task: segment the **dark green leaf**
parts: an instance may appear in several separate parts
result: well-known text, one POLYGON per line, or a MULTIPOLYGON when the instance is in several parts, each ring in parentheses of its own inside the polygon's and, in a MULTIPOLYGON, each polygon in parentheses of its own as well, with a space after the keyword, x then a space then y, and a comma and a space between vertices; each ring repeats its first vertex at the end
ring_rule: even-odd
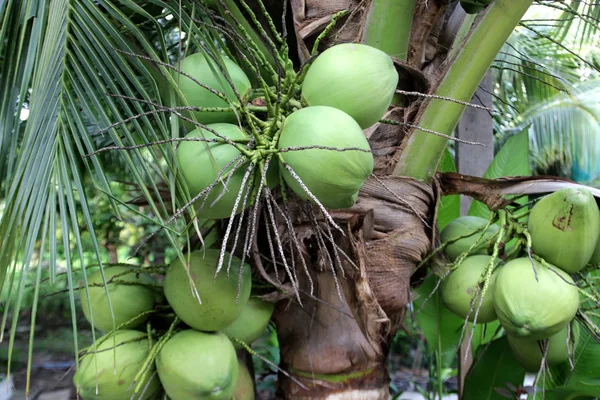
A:
POLYGON ((507 339, 504 336, 499 339, 495 340, 488 346, 480 347, 480 351, 474 356, 474 363, 466 378, 463 400, 504 400, 506 397, 498 393, 497 389, 507 388, 507 384, 512 385, 517 388, 522 385, 525 376, 525 372, 513 355, 507 339))

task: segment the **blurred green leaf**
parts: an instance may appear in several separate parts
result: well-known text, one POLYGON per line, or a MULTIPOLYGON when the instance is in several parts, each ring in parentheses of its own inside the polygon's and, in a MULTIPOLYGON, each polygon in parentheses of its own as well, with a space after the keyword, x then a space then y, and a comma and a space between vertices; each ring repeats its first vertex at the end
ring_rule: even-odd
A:
MULTIPOLYGON (((587 395, 600 396, 600 344, 592 336, 589 332, 580 325, 580 335, 573 359, 574 369, 572 370, 568 361, 550 369, 552 379, 547 381, 546 388, 548 392, 565 394, 569 393, 573 394, 580 393, 587 395)), ((591 318, 595 324, 600 324, 600 318, 591 318)))
POLYGON ((417 321, 428 343, 430 352, 440 351, 443 362, 443 366, 449 366, 455 358, 458 347, 462 329, 465 321, 452 313, 446 308, 442 304, 438 289, 431 298, 428 298, 435 288, 438 278, 434 275, 430 275, 415 292, 416 299, 414 305, 417 321))

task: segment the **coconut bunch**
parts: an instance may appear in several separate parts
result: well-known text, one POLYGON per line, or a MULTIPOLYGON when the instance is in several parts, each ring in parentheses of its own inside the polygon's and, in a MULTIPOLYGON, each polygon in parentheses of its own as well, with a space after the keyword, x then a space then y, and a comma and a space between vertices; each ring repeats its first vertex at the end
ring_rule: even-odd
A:
POLYGON ((172 66, 172 74, 168 77, 174 96, 166 96, 177 106, 169 108, 183 121, 183 133, 176 150, 180 182, 187 187, 197 217, 208 219, 232 218, 258 203, 265 195, 262 191, 279 188, 286 198, 291 196, 326 209, 346 208, 353 205, 363 184, 373 171, 374 159, 363 130, 378 122, 389 108, 399 77, 392 60, 385 52, 367 45, 351 43, 338 44, 320 53, 299 68, 294 68, 283 35, 273 29, 263 38, 275 55, 273 65, 269 64, 267 57, 253 41, 241 38, 246 32, 224 18, 216 18, 226 5, 219 0, 209 3, 205 11, 215 26, 227 33, 228 41, 218 50, 200 44, 200 50, 183 58, 178 67, 172 66))
MULTIPOLYGON (((289 254, 277 232, 277 212, 291 225, 286 203, 292 202, 321 212, 329 223, 328 210, 352 207, 357 200, 360 190, 373 171, 374 161, 364 130, 378 122, 389 108, 399 78, 392 59, 382 51, 363 44, 343 43, 318 53, 320 38, 316 41, 312 59, 297 69, 289 57, 284 33, 277 32, 268 14, 262 15, 270 22, 264 27, 251 18, 255 31, 251 32, 235 18, 235 13, 225 12, 231 4, 216 0, 197 4, 202 11, 205 36, 200 40, 190 35, 194 50, 174 65, 160 63, 168 72, 164 76, 161 111, 176 116, 181 124, 180 137, 147 145, 176 142, 174 187, 181 188, 175 199, 179 208, 168 224, 187 211, 194 221, 224 221, 220 250, 206 243, 203 250, 186 252, 165 269, 163 282, 131 282, 143 275, 136 272, 127 281, 95 278, 100 284, 82 290, 82 304, 91 310, 84 315, 106 334, 92 348, 108 342, 112 349, 129 347, 115 347, 115 337, 123 332, 138 332, 141 345, 132 348, 132 362, 115 369, 131 371, 124 385, 112 372, 97 392, 89 387, 95 368, 82 372, 75 381, 84 398, 126 398, 144 398, 148 392, 163 391, 172 399, 230 399, 245 379, 235 351, 248 346, 266 331, 274 306, 254 296, 249 262, 260 208, 275 239, 270 244, 273 264, 284 264, 288 278, 296 290, 294 265, 285 264, 289 254), (153 325, 156 314, 170 317, 167 330, 153 325), (267 52, 252 37, 253 32, 258 35, 267 52), (145 379, 158 380, 158 386, 148 385, 145 379)), ((108 368, 110 357, 101 360, 95 351, 84 353, 81 362, 108 368)), ((336 22, 335 18, 321 37, 326 35, 336 22)))
MULTIPOLYGON (((260 16, 245 7, 242 13, 234 0, 196 0, 191 9, 184 4, 174 14, 184 22, 198 28, 189 38, 184 57, 172 64, 141 56, 147 61, 154 61, 163 73, 160 86, 162 102, 151 111, 168 113, 178 121, 178 137, 141 145, 118 147, 127 149, 176 143, 172 166, 173 182, 165 182, 177 210, 158 230, 186 216, 185 232, 197 237, 198 220, 222 222, 225 226, 217 273, 222 271, 225 251, 240 255, 242 262, 250 256, 260 218, 266 215, 274 251, 270 260, 274 265, 289 256, 276 229, 282 217, 288 226, 292 225, 289 207, 302 208, 303 215, 341 231, 329 214, 330 210, 350 208, 356 203, 360 191, 374 169, 374 158, 364 131, 380 121, 390 106, 400 77, 391 57, 381 50, 360 43, 341 43, 319 52, 321 42, 335 26, 339 16, 335 16, 315 42, 311 56, 303 65, 295 65, 289 54, 285 28, 282 33, 263 7, 260 16)), ((299 297, 293 266, 286 265, 286 274, 299 297)), ((116 149, 112 145, 92 153, 116 149)), ((333 243, 333 235, 327 234, 327 239, 333 243)))
POLYGON ((464 216, 451 221, 440 233, 441 246, 434 251, 443 253, 443 265, 438 274, 442 275, 440 296, 446 308, 466 321, 484 324, 497 320, 505 333, 515 357, 528 372, 536 372, 546 367, 566 362, 573 357, 580 331, 579 324, 584 323, 591 332, 599 332, 598 328, 576 319, 577 313, 585 313, 586 309, 580 299, 594 297, 594 291, 583 293, 583 287, 594 287, 587 278, 596 271, 600 262, 600 211, 592 194, 584 188, 565 188, 544 196, 531 207, 524 210, 507 209, 492 213, 489 220, 473 216, 464 216))
POLYGON ((379 50, 363 44, 340 44, 323 51, 301 75, 292 70, 286 70, 284 81, 291 81, 288 88, 283 82, 281 88, 254 89, 244 71, 232 60, 223 55, 221 63, 200 52, 182 59, 180 73, 174 73, 181 95, 179 107, 187 105, 199 110, 192 113, 196 129, 185 123, 186 132, 176 151, 181 176, 194 200, 195 210, 201 218, 220 219, 233 217, 254 204, 264 186, 273 189, 283 184, 290 194, 329 209, 349 207, 353 205, 363 184, 373 171, 374 160, 363 130, 378 122, 390 105, 399 78, 390 56, 379 50), (239 105, 250 101, 251 105, 244 107, 239 105), (263 107, 251 104, 269 104, 263 107))
MULTIPOLYGON (((199 43, 199 50, 184 57, 166 78, 170 83, 171 92, 167 97, 173 106, 163 105, 182 121, 181 137, 176 139, 176 187, 182 187, 187 195, 178 199, 180 206, 173 219, 188 211, 192 220, 225 221, 221 253, 229 252, 239 254, 242 262, 250 258, 261 209, 273 236, 277 236, 278 218, 283 218, 289 227, 292 223, 287 204, 292 202, 313 214, 323 215, 326 223, 340 230, 329 215, 329 210, 349 208, 354 205, 365 182, 373 174, 374 158, 364 131, 381 120, 391 104, 399 78, 392 59, 385 52, 364 44, 344 43, 333 46, 319 54, 315 49, 314 57, 299 68, 294 68, 283 36, 273 29, 269 33, 273 40, 264 38, 274 56, 274 67, 253 40, 241 39, 245 34, 232 16, 217 18, 225 3, 214 1, 204 10, 215 27, 226 33, 227 41, 222 47, 211 48, 199 43)), ((279 237, 273 237, 271 261, 279 265, 288 256, 279 237)), ((294 268, 286 264, 286 273, 299 298, 294 268)), ((220 256, 217 272, 221 272, 225 258, 220 256)), ((187 228, 194 229, 194 223, 189 223, 187 228)))
POLYGON ((104 334, 82 354, 74 382, 82 399, 148 399, 164 392, 172 399, 231 399, 235 393, 237 399, 252 399, 254 395, 251 378, 245 366, 238 358, 237 350, 248 349, 266 331, 275 306, 252 295, 252 281, 250 266, 227 252, 233 262, 227 272, 216 274, 220 251, 216 249, 189 252, 185 262, 177 258, 164 271, 155 275, 163 277, 161 285, 147 269, 118 266, 109 266, 89 276, 87 289, 82 288, 80 294, 84 316, 104 334), (156 316, 168 319, 168 329, 161 329, 156 322, 156 316))

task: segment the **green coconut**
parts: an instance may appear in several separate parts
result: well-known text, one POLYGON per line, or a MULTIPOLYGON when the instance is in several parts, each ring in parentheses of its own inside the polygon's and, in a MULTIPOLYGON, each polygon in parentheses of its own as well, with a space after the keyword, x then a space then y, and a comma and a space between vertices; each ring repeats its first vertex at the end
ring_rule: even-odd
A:
MULTIPOLYGON (((468 318, 472 323, 475 316, 476 309, 482 301, 477 317, 477 323, 487 323, 497 319, 496 313, 494 308, 493 295, 495 285, 496 273, 492 273, 489 284, 488 289, 482 300, 480 293, 475 299, 473 310, 471 312, 471 300, 477 289, 478 283, 488 266, 492 260, 492 256, 482 255, 474 255, 466 258, 443 280, 440 287, 441 299, 446 308, 462 318, 468 318)), ((493 261, 495 265, 499 262, 497 259, 493 261)))
MULTIPOLYGON (((548 338, 548 345, 546 356, 547 365, 551 366, 559 364, 566 361, 574 355, 580 332, 579 325, 576 321, 572 321, 570 332, 567 326, 557 333, 548 338)), ((519 337, 508 335, 507 338, 512 351, 516 358, 524 369, 528 372, 536 372, 540 370, 543 357, 543 351, 542 342, 534 339, 519 337)))
MULTIPOLYGON (((228 143, 192 141, 183 141, 179 145, 176 152, 178 163, 192 198, 211 185, 226 165, 241 153, 236 147, 228 143)), ((234 165, 230 165, 221 175, 220 182, 212 188, 208 197, 204 196, 197 200, 194 206, 198 209, 204 204, 199 213, 204 218, 216 219, 229 218, 233 209, 242 184, 246 168, 243 166, 237 169, 229 180, 229 175, 234 170, 234 165), (212 206, 213 202, 219 198, 225 189, 225 194, 212 206)), ((220 134, 232 140, 250 140, 236 125, 226 123, 216 123, 207 126, 220 134)), ((188 138, 198 138, 215 139, 219 137, 206 129, 196 129, 184 136, 188 138)), ((242 200, 240 200, 236 214, 242 212, 242 200)))
POLYGON ((545 339, 565 328, 575 316, 579 306, 579 294, 578 289, 573 280, 567 273, 554 266, 547 267, 535 260, 535 273, 530 258, 522 257, 510 261, 498 268, 493 297, 495 310, 499 321, 508 334, 519 337, 528 337, 534 339, 545 339))
MULTIPOLYGON (((249 161, 245 162, 232 173, 235 163, 228 166, 226 170, 221 173, 225 166, 242 153, 230 143, 222 142, 184 141, 179 144, 176 153, 178 163, 189 190, 192 198, 210 186, 220 174, 220 182, 212 188, 208 196, 203 196, 195 202, 195 206, 202 218, 211 219, 221 219, 230 217, 241 188, 249 161)), ((206 126, 222 136, 234 141, 249 141, 250 139, 238 126, 227 123, 214 123, 206 126)), ((248 178, 236 210, 236 215, 242 212, 243 198, 246 194, 246 189, 253 179, 255 187, 259 185, 262 178, 262 171, 257 167, 252 176, 248 178)), ((270 164, 266 176, 266 184, 273 189, 278 183, 278 164, 273 160, 270 164)), ((221 139, 211 131, 199 128, 191 131, 184 137, 189 138, 221 139)), ((251 205, 251 198, 247 198, 246 208, 251 205)))
MULTIPOLYGON (((352 206, 356 200, 359 191, 374 169, 374 161, 372 153, 359 150, 341 151, 329 149, 314 149, 281 152, 283 159, 291 167, 311 193, 327 208, 347 208, 352 206)), ((313 106, 297 110, 287 117, 284 123, 278 145, 279 149, 308 146, 325 146, 339 149, 354 148, 370 151, 369 144, 360 127, 353 118, 344 112, 332 107, 322 106, 313 106)), ((308 194, 282 164, 279 169, 289 187, 302 199, 311 200, 308 194)))
POLYGON ((189 272, 201 301, 195 296, 185 267, 178 258, 173 261, 167 270, 164 281, 164 292, 169 304, 180 319, 192 328, 202 331, 220 331, 233 323, 241 314, 250 296, 252 285, 250 266, 246 262, 242 267, 240 258, 233 256, 229 276, 227 272, 230 254, 225 252, 223 266, 215 280, 215 274, 219 259, 220 249, 208 249, 189 253, 189 272), (243 268, 239 288, 239 298, 238 295, 238 278, 241 268, 243 268))
POLYGON ((239 359, 239 370, 237 383, 235 392, 231 400, 255 400, 255 392, 253 379, 248 369, 243 362, 239 359))
POLYGON ((595 249, 589 262, 589 263, 596 266, 600 264, 600 235, 595 248, 595 249))
MULTIPOLYGON (((274 310, 274 303, 266 302, 259 298, 251 297, 248 301, 239 317, 230 325, 221 331, 228 336, 239 340, 248 345, 250 345, 264 333, 268 325, 274 310)), ((234 345, 237 349, 243 347, 234 341, 234 345)))
MULTIPOLYGON (((181 60, 180 68, 182 72, 192 77, 198 82, 223 94, 234 104, 239 104, 239 100, 217 64, 212 57, 206 56, 202 53, 194 53, 181 60)), ((232 105, 198 84, 188 77, 173 70, 173 76, 176 82, 179 78, 179 89, 190 106, 207 108, 218 107, 228 107, 232 105)), ((246 74, 236 63, 221 53, 219 63, 224 66, 243 102, 247 101, 251 92, 251 84, 246 74)), ((198 122, 205 125, 222 122, 237 123, 238 119, 234 111, 226 112, 195 111, 193 114, 198 122)), ((183 122, 185 127, 194 127, 190 124, 183 122)))
POLYGON ((576 273, 586 266, 591 259, 597 245, 600 234, 600 212, 591 192, 583 188, 565 188, 545 196, 532 207, 528 221, 528 229, 531 236, 532 250, 546 261, 569 273, 576 273))
MULTIPOLYGON (((146 333, 132 330, 120 330, 112 334, 108 334, 98 339, 94 345, 90 346, 81 359, 79 368, 73 378, 73 382, 78 391, 79 397, 85 400, 131 400, 135 387, 130 387, 139 371, 143 368, 150 349, 146 333)), ((160 389, 160 381, 154 374, 155 366, 152 364, 141 385, 140 391, 136 394, 135 399, 148 399, 155 395, 160 389)))
POLYGON ((171 400, 230 400, 235 392, 239 371, 239 364, 235 350, 230 340, 223 333, 209 333, 192 330, 185 330, 177 333, 169 339, 159 353, 156 359, 156 369, 164 390, 171 400))
POLYGON ((318 56, 310 66, 302 84, 302 97, 311 106, 327 106, 334 107, 345 112, 357 121, 362 130, 367 128, 379 121, 384 115, 390 105, 398 83, 399 77, 392 60, 385 52, 368 45, 353 43, 345 43, 330 47, 318 56))
POLYGON ((460 237, 467 236, 450 244, 445 248, 444 252, 449 259, 453 261, 457 259, 462 253, 466 251, 478 240, 479 244, 468 254, 472 255, 480 255, 491 254, 490 249, 495 240, 492 236, 498 233, 499 229, 498 225, 493 224, 489 226, 483 237, 479 239, 482 234, 483 230, 476 231, 481 229, 487 225, 488 220, 474 216, 463 216, 453 220, 444 227, 440 233, 440 242, 445 243, 460 237))
MULTIPOLYGON (((114 316, 114 328, 119 326, 144 312, 152 310, 156 301, 160 299, 160 294, 144 284, 155 283, 152 277, 135 268, 116 266, 103 268, 105 278, 108 283, 108 293, 112 307, 112 315, 108 299, 100 270, 98 270, 88 277, 88 294, 83 284, 79 291, 81 298, 82 311, 86 319, 91 323, 93 318, 94 328, 107 332, 113 329, 113 314, 114 316), (124 275, 119 275, 128 271, 132 271, 124 275), (134 285, 128 283, 139 283, 134 285)), ((132 329, 144 324, 148 318, 147 314, 120 328, 123 329, 132 329)))

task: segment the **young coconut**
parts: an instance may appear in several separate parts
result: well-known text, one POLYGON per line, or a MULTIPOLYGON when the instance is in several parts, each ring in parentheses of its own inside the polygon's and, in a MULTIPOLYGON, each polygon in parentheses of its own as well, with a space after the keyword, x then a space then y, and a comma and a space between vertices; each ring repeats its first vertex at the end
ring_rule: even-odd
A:
MULTIPOLYGON (((88 277, 88 293, 83 285, 79 290, 83 314, 91 324, 93 315, 94 328, 107 333, 113 329, 113 316, 114 314, 114 327, 131 320, 142 313, 153 309, 156 301, 160 299, 160 294, 144 284, 156 283, 152 277, 144 273, 140 269, 117 266, 103 268, 106 281, 108 285, 104 286, 100 269, 88 277), (113 312, 112 316, 107 295, 108 291, 113 312)), ((120 329, 131 329, 142 325, 148 318, 148 314, 125 325, 120 329)))
POLYGON ((255 393, 254 382, 252 377, 246 366, 239 358, 239 368, 238 379, 236 385, 236 389, 234 394, 231 400, 255 400, 255 393))
POLYGON ((250 296, 252 285, 250 266, 246 262, 242 267, 240 258, 233 256, 229 277, 227 271, 230 254, 225 252, 223 266, 215 280, 215 274, 218 264, 220 249, 207 249, 189 253, 189 275, 194 280, 190 282, 186 268, 178 258, 173 261, 167 270, 164 281, 164 293, 169 304, 180 319, 194 329, 207 332, 220 331, 230 325, 240 316, 250 296), (201 304, 194 294, 195 288, 200 298, 201 304), (239 277, 241 268, 243 268, 241 277, 239 277))
POLYGON ((589 262, 591 264, 595 266, 596 266, 600 265, 600 236, 599 236, 595 249, 589 262))
POLYGON ((444 227, 440 233, 440 242, 445 243, 460 237, 467 236, 450 244, 445 248, 444 252, 448 258, 452 261, 456 260, 460 255, 466 251, 477 241, 480 236, 484 233, 483 237, 479 240, 479 244, 469 253, 472 255, 481 255, 490 254, 488 248, 494 240, 493 236, 499 232, 499 227, 495 224, 490 225, 485 233, 481 229, 487 225, 488 220, 474 216, 463 216, 453 220, 444 227))
MULTIPOLYGON (((230 217, 238 196, 240 196, 235 215, 243 211, 243 200, 248 186, 254 178, 254 185, 258 186, 262 177, 262 172, 259 166, 255 168, 254 173, 245 182, 244 190, 240 193, 249 161, 245 161, 236 167, 236 163, 231 161, 242 155, 239 149, 207 130, 198 128, 191 131, 184 137, 189 138, 218 139, 220 142, 191 141, 184 141, 180 143, 176 151, 178 163, 189 190, 192 198, 210 186, 219 176, 219 182, 211 188, 209 192, 197 200, 194 205, 203 219, 221 219, 230 217)), ((214 123, 206 126, 222 136, 239 143, 243 148, 250 139, 238 126, 227 123, 214 123)), ((272 188, 278 183, 278 164, 272 161, 266 175, 266 184, 272 188)), ((251 199, 247 198, 246 208, 250 206, 251 199)))
POLYGON ((171 400, 230 400, 235 392, 239 371, 239 364, 235 350, 230 340, 223 333, 209 333, 192 330, 185 330, 177 333, 169 339, 156 357, 156 369, 164 390, 171 400))
MULTIPOLYGON (((441 298, 444 305, 451 311, 462 318, 468 317, 469 321, 473 322, 477 308, 481 302, 477 317, 477 323, 487 323, 497 319, 496 313, 494 308, 493 295, 495 285, 496 273, 492 273, 487 291, 482 302, 481 292, 483 283, 480 288, 480 293, 475 299, 473 305, 471 305, 472 298, 476 292, 480 280, 492 260, 492 256, 482 255, 476 255, 465 258, 463 262, 443 280, 440 288, 441 298)), ((494 268, 498 263, 498 259, 493 260, 494 268)))
MULTIPOLYGON (((237 339, 250 346, 253 342, 261 336, 267 328, 275 307, 273 303, 267 302, 255 297, 250 297, 240 315, 233 323, 221 331, 230 337, 237 339)), ((243 346, 233 341, 237 350, 243 346)))
POLYGON ((132 385, 136 376, 142 369, 150 351, 149 344, 146 333, 132 330, 120 330, 112 334, 108 334, 98 339, 94 345, 90 346, 80 360, 80 366, 73 378, 73 382, 78 392, 79 398, 86 400, 124 400, 137 399, 144 400, 153 397, 161 387, 158 377, 154 375, 155 367, 152 363, 144 378, 138 393, 134 396, 134 391, 132 385))
MULTIPOLYGON (((202 53, 194 53, 181 60, 180 70, 200 83, 225 95, 230 102, 239 105, 239 101, 220 68, 224 66, 243 103, 247 101, 251 92, 251 83, 242 69, 233 61, 221 53, 218 65, 213 58, 202 53)), ((212 108, 217 107, 222 108, 231 107, 231 104, 205 88, 199 85, 188 77, 176 71, 172 72, 174 80, 179 82, 179 88, 183 96, 192 107, 212 108)), ((237 123, 238 119, 234 111, 224 112, 196 111, 192 113, 198 122, 205 125, 222 122, 237 123)), ((195 128, 192 124, 184 122, 184 127, 195 128)), ((181 113, 187 116, 186 112, 181 113)), ((185 105, 181 102, 180 106, 185 105)))
POLYGON ((378 49, 367 45, 355 43, 345 43, 330 47, 318 56, 310 66, 302 84, 302 97, 311 106, 331 106, 343 111, 356 120, 362 129, 370 127, 381 119, 390 105, 398 83, 399 77, 392 60, 386 53, 378 49))
MULTIPOLYGON (((547 350, 546 357, 547 365, 551 366, 559 364, 574 356, 580 332, 579 325, 575 320, 570 323, 570 333, 568 326, 548 338, 547 350)), ((507 335, 508 342, 515 357, 527 372, 539 372, 543 358, 543 352, 542 341, 533 339, 507 335)))
POLYGON ((528 221, 528 229, 531 236, 532 250, 546 261, 569 273, 576 273, 586 266, 593 254, 600 235, 600 212, 593 196, 588 190, 580 188, 565 188, 545 196, 532 207, 528 221))
MULTIPOLYGON (((223 171, 224 167, 235 158, 241 155, 240 151, 230 143, 220 142, 184 141, 179 144, 176 151, 178 163, 192 198, 210 186, 219 175, 220 180, 210 191, 210 193, 197 200, 194 205, 203 218, 216 219, 229 218, 233 209, 242 184, 246 168, 242 166, 234 171, 235 163, 223 171), (203 205, 202 210, 198 209, 203 205), (212 205, 217 200, 216 204, 212 205)), ((227 123, 217 123, 206 126, 233 141, 248 141, 249 137, 235 125, 227 123)), ((184 137, 189 138, 220 139, 215 134, 205 129, 194 129, 184 137)), ((242 200, 239 201, 236 215, 242 212, 242 200)))
POLYGON ((531 260, 526 257, 511 260, 498 268, 493 296, 495 309, 500 323, 509 335, 540 340, 547 338, 565 328, 570 321, 574 318, 579 307, 579 294, 578 289, 573 280, 567 273, 554 266, 547 267, 534 259, 535 271, 531 260))
MULTIPOLYGON (((326 149, 314 148, 295 151, 285 151, 280 153, 284 161, 291 167, 311 193, 327 208, 350 208, 355 202, 359 191, 374 169, 374 160, 367 140, 357 122, 343 111, 328 106, 312 106, 295 111, 287 117, 284 123, 278 143, 278 148, 283 149, 291 147, 318 146, 326 146, 336 149, 326 149), (339 151, 337 149, 359 148, 358 149, 339 151)), ((300 184, 284 166, 280 165, 279 169, 289 187, 303 200, 312 200, 300 184)))

